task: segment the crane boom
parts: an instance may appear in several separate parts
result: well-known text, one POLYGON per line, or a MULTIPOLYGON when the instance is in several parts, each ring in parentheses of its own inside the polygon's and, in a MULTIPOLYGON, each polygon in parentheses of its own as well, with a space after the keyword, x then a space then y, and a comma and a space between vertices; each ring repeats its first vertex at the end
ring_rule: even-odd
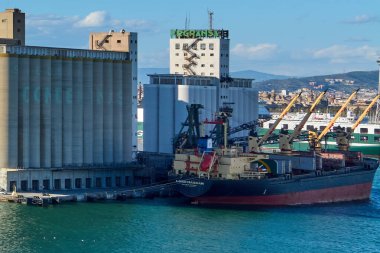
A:
POLYGON ((355 123, 351 128, 351 132, 355 132, 354 131, 356 128, 361 122, 369 111, 377 101, 379 98, 380 100, 380 94, 378 94, 367 107, 355 123))
POLYGON ((314 111, 316 107, 321 101, 324 95, 327 93, 328 89, 327 89, 321 93, 309 109, 307 113, 300 123, 294 130, 294 131, 289 138, 289 142, 292 142, 294 138, 296 138, 300 133, 302 129, 314 111))
POLYGON ((293 105, 300 96, 302 93, 302 91, 294 97, 288 105, 283 111, 280 115, 279 117, 272 126, 260 140, 259 139, 258 146, 260 146, 270 137, 272 133, 283 118, 289 111, 293 105))
POLYGON ((341 107, 334 117, 328 124, 324 129, 319 135, 316 140, 319 141, 323 138, 334 124, 336 120, 340 117, 341 113, 345 110, 349 103, 357 93, 360 89, 357 89, 357 90, 353 92, 343 105, 341 107))

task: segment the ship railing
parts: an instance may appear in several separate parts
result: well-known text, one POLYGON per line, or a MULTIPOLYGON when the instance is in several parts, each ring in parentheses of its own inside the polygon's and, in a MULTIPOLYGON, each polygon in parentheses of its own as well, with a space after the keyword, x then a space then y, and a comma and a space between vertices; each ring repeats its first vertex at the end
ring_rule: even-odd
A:
POLYGON ((210 174, 211 170, 215 163, 216 159, 216 152, 213 152, 213 156, 210 164, 208 170, 208 178, 210 178, 210 174))
POLYGON ((243 179, 260 179, 265 177, 267 173, 265 172, 260 172, 252 171, 248 171, 250 172, 245 172, 241 174, 240 173, 240 178, 243 179))

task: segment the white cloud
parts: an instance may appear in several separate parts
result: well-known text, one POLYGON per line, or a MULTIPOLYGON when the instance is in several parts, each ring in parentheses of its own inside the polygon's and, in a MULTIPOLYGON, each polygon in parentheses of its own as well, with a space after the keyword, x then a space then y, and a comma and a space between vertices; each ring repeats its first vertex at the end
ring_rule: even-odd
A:
POLYGON ((85 17, 85 18, 81 20, 76 23, 76 26, 81 27, 95 27, 104 26, 108 17, 107 13, 104 11, 94 11, 96 12, 92 12, 85 17))
POLYGON ((363 24, 373 22, 379 22, 379 19, 375 16, 370 16, 365 14, 363 15, 358 15, 350 19, 343 21, 344 23, 351 24, 363 24))
POLYGON ((329 47, 315 50, 312 52, 312 56, 316 59, 328 59, 332 63, 342 63, 363 60, 372 61, 376 60, 380 52, 380 48, 371 47, 367 45, 362 46, 358 47, 351 47, 343 45, 334 45, 329 47))
POLYGON ((231 51, 234 55, 246 58, 253 59, 264 59, 269 58, 274 55, 277 51, 278 50, 278 46, 276 44, 272 44, 266 43, 255 45, 247 45, 240 43, 238 43, 231 51))

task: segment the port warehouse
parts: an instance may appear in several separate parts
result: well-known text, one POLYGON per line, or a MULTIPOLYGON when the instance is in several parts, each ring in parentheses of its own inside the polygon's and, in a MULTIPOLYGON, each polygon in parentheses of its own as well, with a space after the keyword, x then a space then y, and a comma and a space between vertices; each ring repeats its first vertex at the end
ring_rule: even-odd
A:
MULTIPOLYGON (((258 94, 257 90, 252 83, 253 79, 245 79, 235 78, 231 80, 225 81, 215 77, 199 76, 188 76, 172 74, 156 74, 150 76, 150 83, 144 85, 144 99, 143 104, 144 112, 143 120, 144 134, 143 149, 148 152, 169 153, 173 153, 173 138, 181 129, 182 125, 188 115, 186 105, 195 104, 200 104, 205 107, 201 111, 200 120, 212 120, 219 108, 228 105, 234 110, 230 119, 230 126, 234 127, 244 123, 249 122, 258 118, 258 94)), ((211 125, 203 130, 206 135, 213 126, 211 125)), ((246 136, 247 132, 238 133, 242 136, 246 136)))
POLYGON ((125 166, 132 161, 132 73, 132 68, 129 53, 27 46, 9 45, 0 45, 0 52, 0 143, 0 187, 12 190, 12 183, 22 190, 63 189, 127 185, 132 179, 133 170, 126 170, 125 166))

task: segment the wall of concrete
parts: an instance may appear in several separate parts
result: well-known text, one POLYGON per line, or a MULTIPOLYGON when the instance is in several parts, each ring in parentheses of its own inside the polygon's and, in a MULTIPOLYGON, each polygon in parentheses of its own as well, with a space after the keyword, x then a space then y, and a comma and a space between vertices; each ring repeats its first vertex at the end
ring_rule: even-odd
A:
POLYGON ((10 182, 15 182, 17 191, 21 191, 21 181, 27 181, 27 191, 36 190, 41 191, 46 189, 43 184, 43 180, 49 180, 48 190, 69 190, 65 188, 65 180, 69 178, 71 183, 69 189, 86 189, 86 179, 91 178, 91 186, 88 188, 102 188, 117 187, 116 182, 116 177, 120 177, 120 184, 118 187, 132 186, 134 183, 134 174, 133 170, 128 170, 118 168, 120 169, 67 169, 63 170, 41 169, 17 170, 0 170, 0 187, 8 191, 12 191, 10 182), (54 182, 55 180, 59 180, 61 185, 60 189, 55 189, 54 182), (101 178, 101 187, 96 187, 96 178, 101 178), (38 189, 32 189, 34 180, 38 181, 38 189), (111 177, 111 186, 106 186, 106 178, 111 177), (80 187, 75 186, 75 179, 81 179, 80 187))
POLYGON ((91 166, 110 166, 131 161, 132 153, 132 119, 134 115, 132 111, 132 69, 130 61, 114 60, 105 60, 85 58, 69 58, 42 56, 33 56, 9 54, 0 54, 0 61, 0 168, 71 168, 91 166))

